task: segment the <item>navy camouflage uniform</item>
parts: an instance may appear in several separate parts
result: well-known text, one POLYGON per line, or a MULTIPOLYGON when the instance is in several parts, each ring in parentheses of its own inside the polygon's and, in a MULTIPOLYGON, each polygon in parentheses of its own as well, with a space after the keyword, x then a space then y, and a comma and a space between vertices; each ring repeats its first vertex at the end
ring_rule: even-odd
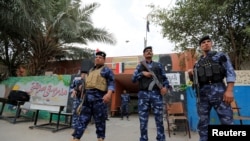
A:
POLYGON ((71 97, 73 98, 72 107, 72 127, 74 128, 76 127, 76 123, 78 119, 79 116, 77 115, 76 110, 79 105, 81 102, 81 97, 80 99, 81 95, 81 94, 82 93, 77 90, 78 89, 77 87, 82 84, 83 80, 84 79, 74 79, 71 85, 70 86, 70 92, 72 93, 74 89, 75 91, 76 89, 77 93, 75 97, 71 97))
POLYGON ((127 93, 123 94, 121 96, 121 118, 123 119, 124 114, 127 118, 128 120, 129 116, 129 109, 130 95, 127 93))
MULTIPOLYGON (((198 130, 200 137, 200 141, 207 141, 208 139, 208 127, 210 120, 210 112, 212 107, 214 108, 217 113, 220 120, 221 124, 228 125, 232 125, 233 123, 233 112, 230 105, 225 103, 223 100, 223 96, 226 89, 226 86, 222 79, 220 82, 205 84, 201 84, 199 81, 200 87, 200 95, 199 97, 200 99, 197 106, 197 109, 199 117, 198 130)), ((236 75, 233 67, 228 56, 228 55, 225 54, 221 52, 215 52, 210 51, 206 57, 201 57, 197 62, 201 61, 212 55, 212 60, 215 62, 219 62, 225 70, 226 82, 235 82, 236 78, 236 75), (214 55, 211 54, 214 53, 214 55), (223 58, 225 59, 220 59, 223 58)), ((199 63, 195 63, 195 68, 199 68, 199 63)))
MULTIPOLYGON (((97 138, 101 138, 103 139, 105 138, 106 124, 107 104, 104 103, 102 98, 106 93, 106 91, 102 91, 97 89, 86 89, 85 95, 86 93, 85 100, 83 106, 82 111, 78 120, 75 132, 71 135, 75 138, 79 139, 83 136, 84 132, 87 127, 87 126, 91 120, 92 115, 95 121, 96 130, 97 138)), ((115 86, 114 81, 114 75, 112 71, 112 70, 107 67, 104 67, 101 71, 101 76, 105 78, 106 78, 107 84, 107 89, 110 90, 114 91, 115 86)), ((88 72, 91 73, 91 72, 92 71, 88 72)))
MULTIPOLYGON (((157 129, 157 133, 156 140, 159 141, 165 141, 165 134, 163 120, 163 97, 160 92, 159 88, 157 89, 158 88, 151 90, 144 90, 140 89, 138 93, 138 109, 140 124, 140 130, 141 134, 140 137, 140 141, 148 141, 148 124, 149 110, 152 108, 155 119, 157 129)), ((168 87, 169 86, 169 82, 166 76, 166 73, 161 63, 152 61, 151 63, 147 63, 147 64, 150 70, 155 62, 158 68, 159 74, 162 80, 164 86, 168 87)), ((140 81, 144 77, 141 70, 142 64, 138 64, 136 68, 132 77, 132 82, 140 81)))

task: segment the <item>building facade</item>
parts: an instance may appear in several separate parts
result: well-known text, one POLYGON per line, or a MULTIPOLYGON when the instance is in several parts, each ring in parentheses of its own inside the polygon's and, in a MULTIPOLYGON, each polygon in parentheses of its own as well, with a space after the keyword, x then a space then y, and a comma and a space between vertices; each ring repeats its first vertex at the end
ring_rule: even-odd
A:
MULTIPOLYGON (((106 65, 113 70, 113 71, 115 75, 115 82, 116 88, 114 93, 112 96, 112 100, 110 109, 112 113, 113 116, 117 110, 118 113, 121 101, 120 100, 121 93, 122 93, 125 88, 129 94, 130 93, 131 97, 135 99, 136 102, 136 95, 138 91, 138 86, 136 83, 132 83, 131 79, 134 71, 138 63, 144 59, 145 58, 141 55, 137 55, 139 56, 129 56, 111 57, 107 57, 106 60, 106 65)), ((162 63, 167 73, 175 72, 177 71, 181 71, 185 72, 187 70, 192 68, 195 62, 195 60, 193 56, 194 52, 191 50, 182 53, 162 54, 155 54, 153 58, 154 61, 158 61, 162 63)), ((81 63, 81 59, 77 61, 52 62, 49 67, 48 71, 53 71, 53 73, 60 74, 76 74, 80 69, 82 64, 81 63)), ((135 101, 130 107, 130 111, 132 112, 136 110, 136 106, 137 104, 135 101)))

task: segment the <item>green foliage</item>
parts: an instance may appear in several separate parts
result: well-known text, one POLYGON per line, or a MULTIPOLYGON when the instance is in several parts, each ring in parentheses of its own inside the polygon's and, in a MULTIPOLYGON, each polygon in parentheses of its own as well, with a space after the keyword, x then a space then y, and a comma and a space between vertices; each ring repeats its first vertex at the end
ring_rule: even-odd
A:
POLYGON ((188 87, 188 85, 184 84, 181 85, 181 90, 185 91, 188 87))
POLYGON ((198 51, 199 47, 198 40, 205 35, 210 35, 213 39, 214 45, 214 49, 218 51, 223 51, 227 52, 230 56, 233 64, 234 64, 236 69, 240 69, 241 64, 245 61, 250 59, 249 55, 250 51, 250 38, 249 29, 250 23, 249 19, 250 13, 250 1, 246 0, 222 0, 218 1, 214 0, 177 0, 175 7, 170 9, 166 9, 158 7, 150 6, 155 10, 152 14, 154 21, 154 23, 162 27, 163 37, 167 37, 171 41, 176 43, 175 50, 180 52, 185 50, 188 48, 193 48, 198 51))
POLYGON ((17 0, 0 0, 0 54, 0 62, 9 67, 9 69, 13 77, 16 67, 21 64, 27 64, 30 74, 31 75, 39 75, 43 74, 47 66, 49 60, 55 59, 60 60, 64 59, 85 58, 91 57, 93 51, 88 49, 77 49, 76 47, 72 47, 71 43, 79 43, 87 46, 89 41, 94 41, 106 43, 114 45, 116 41, 113 35, 102 28, 95 28, 91 19, 91 16, 96 9, 100 6, 98 3, 92 3, 81 7, 81 0, 17 0), (76 54, 75 50, 79 50, 76 54))

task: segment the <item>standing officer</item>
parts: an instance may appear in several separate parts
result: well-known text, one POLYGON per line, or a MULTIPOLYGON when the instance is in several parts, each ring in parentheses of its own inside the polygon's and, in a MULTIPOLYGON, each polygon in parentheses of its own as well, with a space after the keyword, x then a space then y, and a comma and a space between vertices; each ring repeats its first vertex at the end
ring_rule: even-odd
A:
POLYGON ((85 99, 81 113, 81 114, 78 121, 76 129, 73 135, 73 140, 71 141, 79 141, 80 139, 83 135, 85 130, 91 119, 92 115, 95 121, 96 131, 98 141, 104 141, 105 137, 106 125, 106 107, 108 102, 110 102, 112 93, 114 92, 115 85, 114 84, 114 75, 112 71, 112 70, 105 66, 105 63, 106 55, 104 52, 100 51, 96 53, 95 62, 95 66, 90 70, 88 75, 85 76, 85 84, 86 84, 85 88, 86 90, 85 95, 85 99))
POLYGON ((199 88, 198 89, 199 93, 197 93, 198 98, 197 109, 199 117, 198 130, 200 138, 200 141, 208 141, 208 127, 210 120, 210 112, 212 107, 215 109, 222 124, 229 125, 233 124, 233 112, 231 108, 230 103, 234 100, 233 91, 234 83, 236 79, 236 75, 234 69, 228 56, 221 52, 211 51, 212 47, 212 42, 210 36, 205 36, 199 40, 200 49, 202 50, 202 54, 194 66, 194 71, 190 70, 188 71, 190 79, 195 82, 195 80, 192 80, 194 74, 198 74, 193 78, 198 79, 199 88), (227 86, 224 81, 224 77, 227 83, 227 86))
POLYGON ((85 93, 84 88, 86 87, 82 85, 85 85, 85 75, 87 75, 88 71, 94 66, 94 62, 92 60, 88 59, 84 59, 82 62, 81 70, 80 73, 80 77, 77 73, 77 76, 75 76, 73 81, 71 85, 70 86, 70 90, 72 101, 73 99, 72 106, 72 126, 75 130, 77 121, 79 119, 79 115, 77 113, 77 109, 80 104, 82 100, 82 98, 85 93))
POLYGON ((124 90, 122 95, 121 96, 121 117, 122 121, 123 119, 124 114, 127 118, 128 121, 129 119, 129 109, 130 95, 126 92, 128 91, 124 90))
POLYGON ((138 103, 138 107, 140 126, 140 130, 141 134, 140 141, 148 141, 148 123, 149 111, 152 106, 153 113, 154 113, 157 130, 157 135, 156 140, 159 141, 165 141, 165 134, 163 120, 163 96, 167 93, 167 89, 169 85, 168 79, 167 79, 165 70, 164 70, 162 65, 161 63, 152 61, 153 54, 151 45, 148 47, 144 48, 143 53, 144 59, 145 57, 145 62, 148 67, 148 68, 152 70, 150 73, 142 63, 138 64, 136 68, 132 77, 132 81, 135 83, 137 81, 139 82, 138 103), (155 80, 153 78, 153 73, 154 73, 159 81, 163 86, 160 88, 155 84, 155 80))
POLYGON ((79 117, 76 112, 77 107, 78 107, 81 102, 81 98, 83 93, 82 94, 81 87, 81 86, 83 83, 86 72, 82 71, 81 72, 81 76, 79 77, 75 77, 75 78, 72 83, 70 87, 71 88, 70 93, 71 91, 71 96, 73 100, 72 105, 72 126, 74 130, 76 128, 76 124, 79 117))

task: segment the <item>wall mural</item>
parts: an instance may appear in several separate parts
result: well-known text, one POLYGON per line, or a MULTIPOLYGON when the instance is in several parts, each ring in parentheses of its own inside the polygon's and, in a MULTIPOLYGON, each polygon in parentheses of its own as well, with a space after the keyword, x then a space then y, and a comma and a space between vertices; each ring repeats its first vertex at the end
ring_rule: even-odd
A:
POLYGON ((58 75, 54 76, 39 76, 19 77, 10 77, 6 80, 2 81, 0 84, 1 97, 3 97, 7 98, 11 90, 20 90, 28 92, 30 95, 30 102, 38 104, 56 105, 60 105, 65 106, 67 105, 68 98, 69 88, 71 77, 71 75, 58 75))
POLYGON ((129 68, 135 68, 137 65, 139 61, 137 56, 132 56, 130 57, 116 57, 112 58, 112 62, 114 65, 113 64, 112 68, 115 68, 115 64, 121 62, 124 62, 125 63, 125 67, 126 69, 129 68))
MULTIPOLYGON (((141 54, 140 56, 136 56, 114 57, 111 59, 111 62, 107 62, 108 64, 110 63, 114 64, 114 66, 112 66, 112 68, 116 68, 115 67, 115 63, 121 62, 125 63, 125 69, 132 68, 136 68, 136 67, 140 61, 144 60, 144 58, 141 54)), ((158 54, 154 55, 152 59, 153 61, 157 61, 158 63, 158 61, 162 63, 166 71, 169 72, 172 70, 172 60, 171 55, 165 54, 158 54)))
POLYGON ((167 73, 172 71, 172 59, 170 55, 161 55, 159 58, 159 62, 161 62, 164 68, 167 73))
POLYGON ((166 102, 169 103, 175 102, 182 101, 185 103, 186 103, 186 91, 185 76, 184 78, 185 74, 183 71, 174 71, 176 72, 171 72, 166 74, 166 75, 168 78, 171 88, 168 89, 169 91, 167 95, 166 96, 166 102))

